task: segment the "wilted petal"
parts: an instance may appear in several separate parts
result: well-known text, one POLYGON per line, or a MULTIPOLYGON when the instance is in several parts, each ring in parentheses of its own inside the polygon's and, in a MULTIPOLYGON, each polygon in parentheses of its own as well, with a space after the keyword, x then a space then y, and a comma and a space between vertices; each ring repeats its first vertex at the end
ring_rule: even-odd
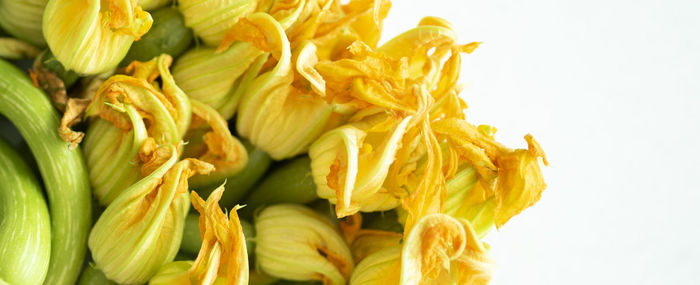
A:
POLYGON ((200 214, 199 226, 202 239, 202 246, 196 260, 190 270, 191 278, 199 280, 198 284, 214 284, 214 281, 224 279, 226 285, 242 285, 248 283, 248 259, 245 239, 240 221, 237 214, 238 207, 234 208, 227 217, 218 204, 224 191, 224 187, 219 187, 204 202, 193 190, 191 194, 193 206, 200 214))
POLYGON ((540 157, 544 165, 548 165, 544 152, 532 136, 528 134, 524 137, 528 144, 528 150, 518 149, 502 156, 497 159, 498 169, 498 178, 495 190, 496 203, 495 216, 495 223, 498 228, 506 223, 509 219, 518 214, 523 210, 531 206, 539 200, 542 192, 546 187, 540 167, 540 157))
POLYGON ((192 128, 196 130, 203 128, 205 132, 202 141, 192 142, 186 147, 201 149, 198 153, 185 153, 204 161, 213 164, 217 170, 206 176, 200 176, 194 177, 190 183, 195 187, 212 185, 214 183, 222 183, 225 178, 237 173, 244 168, 248 160, 248 155, 246 150, 242 143, 231 134, 226 121, 217 111, 205 104, 191 99, 193 114, 195 118, 192 128), (198 126, 200 123, 205 125, 198 126))

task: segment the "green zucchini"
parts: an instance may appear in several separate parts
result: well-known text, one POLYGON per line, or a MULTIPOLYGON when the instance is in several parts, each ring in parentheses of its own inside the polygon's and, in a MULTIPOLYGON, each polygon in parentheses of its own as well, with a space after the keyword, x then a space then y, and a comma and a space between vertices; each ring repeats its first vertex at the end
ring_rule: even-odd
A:
POLYGON ((305 155, 285 162, 266 176, 249 194, 245 200, 247 206, 240 210, 242 218, 250 219, 257 208, 269 205, 283 203, 308 203, 318 199, 316 192, 316 187, 311 173, 310 158, 305 155))
POLYGON ((51 230, 48 209, 43 197, 40 185, 31 170, 24 161, 8 143, 0 138, 0 193, 0 261, 0 284, 38 284, 44 281, 48 269, 51 245, 51 230))
POLYGON ((6 61, 0 59, 0 114, 4 115, 16 126, 29 146, 37 162, 47 193, 51 218, 51 256, 47 276, 44 282, 51 285, 74 284, 80 272, 87 248, 87 238, 91 223, 91 193, 86 165, 79 149, 69 149, 69 143, 62 141, 58 134, 59 117, 47 96, 39 89, 33 86, 28 76, 6 61))
MULTIPOLYGON (((267 171, 272 161, 269 155, 259 148, 254 146, 247 139, 241 139, 242 144, 244 145, 248 154, 248 161, 245 167, 239 172, 227 178, 226 177, 225 190, 219 203, 224 208, 231 209, 237 204, 243 204, 242 199, 263 176, 267 171)), ((208 197, 214 189, 221 185, 218 183, 196 190, 201 197, 208 197)))
POLYGON ((80 285, 116 285, 116 283, 110 280, 105 276, 103 272, 96 268, 95 268, 93 264, 88 264, 83 271, 77 284, 80 285))

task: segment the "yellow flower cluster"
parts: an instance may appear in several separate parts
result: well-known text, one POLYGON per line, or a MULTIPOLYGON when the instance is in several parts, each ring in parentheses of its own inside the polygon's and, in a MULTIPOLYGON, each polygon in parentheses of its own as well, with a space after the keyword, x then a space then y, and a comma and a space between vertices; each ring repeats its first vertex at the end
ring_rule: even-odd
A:
MULTIPOLYGON (((176 60, 171 74, 172 57, 164 54, 146 62, 135 61, 102 82, 85 110, 91 124, 85 134, 84 150, 95 196, 106 209, 91 232, 89 245, 96 265, 110 279, 123 283, 179 284, 247 284, 250 274, 246 246, 237 205, 227 216, 219 206, 224 187, 217 188, 205 202, 194 192, 188 195, 189 187, 217 185, 246 166, 248 152, 227 127, 231 119, 237 134, 277 160, 308 154, 317 196, 334 205, 332 220, 305 206, 290 204, 271 205, 255 213, 255 267, 264 274, 288 280, 316 280, 329 284, 487 284, 491 278, 487 244, 480 240, 494 227, 500 227, 539 200, 545 186, 540 164, 547 165, 546 155, 531 134, 524 137, 528 148, 511 149, 495 141, 495 127, 471 125, 465 118, 466 103, 459 97, 462 87, 459 82, 462 57, 473 52, 480 43, 460 43, 453 25, 438 17, 425 17, 413 28, 379 44, 383 21, 392 4, 387 0, 227 0, 195 1, 180 0, 177 7, 202 43, 176 60), (172 262, 180 242, 190 199, 198 213, 202 245, 196 260, 172 262), (396 212, 402 232, 370 228, 363 224, 362 212, 396 212)), ((110 0, 96 1, 69 20, 64 17, 78 1, 48 1, 43 29, 47 44, 65 67, 87 75, 113 70, 135 40, 148 31, 151 18, 138 4, 156 7, 165 1, 110 0)), ((70 130, 68 125, 82 114, 66 112, 61 136, 78 143, 84 135, 70 130)))

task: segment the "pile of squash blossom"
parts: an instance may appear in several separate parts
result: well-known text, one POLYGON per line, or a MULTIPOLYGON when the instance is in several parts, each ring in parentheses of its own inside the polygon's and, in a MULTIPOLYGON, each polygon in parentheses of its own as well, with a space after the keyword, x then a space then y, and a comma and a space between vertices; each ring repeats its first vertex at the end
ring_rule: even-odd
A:
MULTIPOLYGON (((61 257, 52 251, 49 268, 37 273, 58 285, 99 278, 122 284, 272 284, 289 281, 309 281, 330 284, 488 284, 494 263, 482 238, 538 201, 545 186, 540 164, 547 165, 546 155, 531 134, 524 135, 524 148, 512 149, 495 141, 496 127, 470 124, 465 118, 466 103, 461 99, 460 70, 463 57, 478 48, 479 42, 461 43, 453 26, 443 18, 425 17, 414 27, 378 45, 384 21, 392 4, 387 0, 176 0, 94 0, 0 1, 0 25, 9 33, 0 54, 38 58, 30 73, 34 83, 63 115, 55 130, 68 149, 83 155, 97 219, 86 228, 89 265, 81 271, 83 260, 57 265, 61 257), (29 1, 39 8, 37 27, 12 26, 11 10, 29 1), (64 272, 54 280, 53 266, 64 272)), ((12 273, 0 272, 0 280, 12 273)))

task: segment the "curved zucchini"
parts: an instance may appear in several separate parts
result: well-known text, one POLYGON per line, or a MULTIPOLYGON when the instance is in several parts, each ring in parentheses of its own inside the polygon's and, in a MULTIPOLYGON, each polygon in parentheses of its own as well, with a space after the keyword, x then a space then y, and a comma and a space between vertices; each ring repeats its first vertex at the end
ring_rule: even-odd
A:
POLYGON ((47 276, 44 284, 74 284, 78 277, 87 248, 87 238, 91 223, 91 194, 86 165, 79 149, 69 150, 69 143, 62 141, 58 134, 59 117, 47 96, 40 90, 32 85, 31 81, 26 75, 6 61, 0 59, 0 113, 8 118, 15 125, 27 142, 36 160, 47 191, 51 220, 52 235, 51 240, 51 256, 47 276))
POLYGON ((38 284, 42 282, 48 269, 51 244, 51 233, 49 213, 41 191, 40 185, 32 172, 24 161, 8 143, 0 138, 0 193, 0 260, 4 261, 0 265, 0 284, 38 284))

